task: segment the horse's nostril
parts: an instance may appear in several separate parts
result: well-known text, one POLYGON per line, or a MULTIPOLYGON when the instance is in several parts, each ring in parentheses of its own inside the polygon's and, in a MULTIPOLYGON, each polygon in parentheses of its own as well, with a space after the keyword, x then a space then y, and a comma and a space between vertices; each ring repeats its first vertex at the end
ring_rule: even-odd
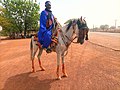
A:
POLYGON ((83 44, 83 42, 80 42, 80 44, 83 44))

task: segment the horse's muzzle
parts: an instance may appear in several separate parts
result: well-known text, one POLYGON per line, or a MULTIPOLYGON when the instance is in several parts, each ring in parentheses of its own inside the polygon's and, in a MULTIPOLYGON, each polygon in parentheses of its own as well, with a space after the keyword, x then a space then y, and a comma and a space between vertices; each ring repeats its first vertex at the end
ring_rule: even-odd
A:
POLYGON ((81 39, 80 44, 83 44, 84 42, 84 40, 82 40, 81 39))

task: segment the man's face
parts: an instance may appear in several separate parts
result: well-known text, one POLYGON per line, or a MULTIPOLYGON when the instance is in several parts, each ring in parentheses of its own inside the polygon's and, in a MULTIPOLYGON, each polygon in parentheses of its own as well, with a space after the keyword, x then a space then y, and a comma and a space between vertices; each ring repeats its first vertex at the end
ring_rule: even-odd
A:
POLYGON ((51 8, 51 2, 48 2, 45 6, 46 8, 50 10, 51 8))

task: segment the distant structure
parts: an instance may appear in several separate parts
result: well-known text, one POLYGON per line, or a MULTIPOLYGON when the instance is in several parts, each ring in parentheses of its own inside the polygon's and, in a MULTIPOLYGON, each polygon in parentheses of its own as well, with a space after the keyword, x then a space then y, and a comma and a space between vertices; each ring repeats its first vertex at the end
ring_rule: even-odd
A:
POLYGON ((120 29, 120 26, 118 26, 118 29, 120 29))
POLYGON ((116 29, 117 21, 117 20, 115 20, 115 27, 116 29))
POLYGON ((0 25, 0 31, 2 31, 2 27, 0 25))

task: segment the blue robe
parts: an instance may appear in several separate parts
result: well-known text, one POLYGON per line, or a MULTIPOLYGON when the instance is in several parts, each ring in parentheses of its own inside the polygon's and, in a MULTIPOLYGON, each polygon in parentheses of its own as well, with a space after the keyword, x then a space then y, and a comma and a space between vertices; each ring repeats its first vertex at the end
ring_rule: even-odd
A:
MULTIPOLYGON (((50 24, 50 27, 48 29, 46 28, 47 16, 48 15, 47 10, 46 12, 45 10, 41 12, 40 19, 40 26, 38 34, 38 42, 40 42, 43 48, 49 48, 47 47, 51 44, 52 30, 54 26, 53 22, 51 26, 50 24)), ((51 16, 52 22, 54 20, 54 16, 52 14, 51 16)))

